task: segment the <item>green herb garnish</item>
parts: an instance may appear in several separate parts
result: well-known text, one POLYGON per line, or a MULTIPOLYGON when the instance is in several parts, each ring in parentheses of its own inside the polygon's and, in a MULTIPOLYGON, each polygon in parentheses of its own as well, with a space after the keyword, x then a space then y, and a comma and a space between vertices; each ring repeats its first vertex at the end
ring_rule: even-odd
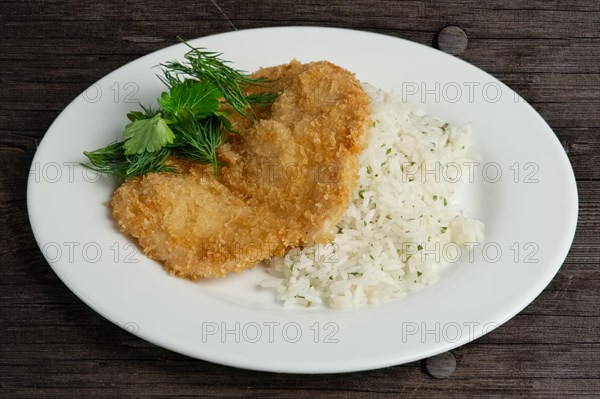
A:
POLYGON ((157 101, 160 108, 155 110, 141 106, 143 111, 132 111, 127 116, 131 122, 123 129, 124 140, 115 142, 103 148, 83 153, 89 160, 85 167, 123 180, 154 172, 175 172, 173 168, 165 163, 170 156, 206 164, 212 164, 215 176, 218 176, 217 148, 226 141, 228 132, 234 133, 228 116, 229 112, 236 112, 249 119, 257 119, 252 106, 269 106, 277 97, 279 93, 268 91, 262 91, 246 94, 254 87, 266 87, 271 81, 264 79, 254 79, 229 66, 227 61, 220 60, 220 54, 193 47, 179 37, 178 39, 191 49, 184 55, 185 62, 173 61, 162 64, 162 75, 157 77, 168 87, 168 92, 163 92, 157 101))
POLYGON ((169 85, 174 81, 180 80, 178 75, 188 76, 201 81, 212 82, 221 92, 229 105, 238 113, 248 118, 255 119, 255 115, 250 105, 264 106, 269 105, 276 99, 278 94, 274 92, 263 92, 246 95, 244 90, 250 87, 263 86, 270 84, 271 80, 251 78, 240 71, 228 66, 229 62, 220 59, 221 53, 211 52, 201 48, 194 48, 181 38, 177 38, 189 47, 190 51, 183 56, 188 63, 183 63, 176 61, 169 62, 160 65, 165 69, 165 75, 162 81, 169 85))
POLYGON ((174 135, 167 123, 160 114, 156 114, 155 116, 149 119, 137 119, 129 123, 125 128, 123 134, 126 139, 123 145, 125 155, 140 154, 147 152, 151 153, 159 150, 169 144, 173 143, 174 135))
POLYGON ((181 112, 189 112, 199 119, 209 116, 217 112, 220 106, 219 99, 222 95, 220 91, 211 83, 203 83, 193 80, 185 80, 182 82, 174 82, 170 88, 169 93, 163 92, 160 98, 157 100, 162 109, 167 113, 177 118, 181 112))

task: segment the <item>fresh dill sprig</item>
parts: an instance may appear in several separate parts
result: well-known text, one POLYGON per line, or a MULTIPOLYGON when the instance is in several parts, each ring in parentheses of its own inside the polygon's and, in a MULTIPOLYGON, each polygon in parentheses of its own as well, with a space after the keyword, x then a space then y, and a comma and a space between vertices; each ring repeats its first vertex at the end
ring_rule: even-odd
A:
POLYGON ((271 80, 251 78, 240 71, 228 66, 228 62, 220 59, 221 54, 193 47, 179 37, 177 38, 191 49, 184 56, 185 62, 174 61, 162 64, 162 76, 157 76, 170 89, 158 98, 159 110, 141 105, 142 111, 131 111, 126 115, 131 122, 125 127, 124 134, 125 140, 115 142, 103 148, 84 153, 90 161, 84 166, 97 172, 113 176, 122 180, 154 172, 175 172, 174 168, 167 166, 167 159, 172 156, 212 165, 215 176, 218 176, 217 148, 226 141, 228 132, 235 133, 228 117, 230 111, 234 111, 249 119, 257 118, 252 106, 270 106, 280 93, 266 91, 271 80), (266 88, 260 92, 256 88, 266 88))
POLYGON ((226 139, 226 134, 220 127, 220 119, 216 116, 209 117, 197 122, 191 113, 181 118, 175 129, 177 140, 175 144, 175 155, 181 158, 192 160, 199 163, 212 163, 214 175, 218 175, 218 163, 216 150, 218 146, 224 143, 226 139))
POLYGON ((257 93, 252 93, 244 97, 248 102, 254 106, 263 107, 269 106, 275 101, 279 94, 275 92, 261 92, 257 93))
POLYGON ((138 177, 151 172, 172 172, 175 170, 165 165, 166 160, 171 153, 171 148, 165 147, 156 152, 144 152, 139 154, 125 155, 124 141, 119 141, 94 151, 84 153, 88 158, 91 163, 83 165, 94 171, 112 176, 122 181, 128 178, 138 177))
POLYGON ((253 87, 267 87, 273 81, 265 79, 248 77, 244 72, 228 66, 230 62, 220 59, 221 53, 207 51, 203 48, 194 48, 179 36, 176 38, 191 49, 184 56, 188 64, 175 61, 160 64, 164 69, 164 76, 160 79, 169 87, 180 80, 179 75, 213 83, 221 92, 226 100, 234 110, 246 118, 255 119, 256 116, 251 106, 268 106, 277 98, 278 94, 274 92, 256 93, 247 95, 246 91, 253 87))

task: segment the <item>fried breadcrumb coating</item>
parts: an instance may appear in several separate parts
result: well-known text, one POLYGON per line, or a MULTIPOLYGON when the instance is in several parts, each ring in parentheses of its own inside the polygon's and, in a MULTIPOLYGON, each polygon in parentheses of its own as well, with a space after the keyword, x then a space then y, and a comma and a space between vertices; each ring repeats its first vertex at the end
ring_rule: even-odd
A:
POLYGON ((353 74, 328 62, 301 63, 293 60, 290 64, 262 69, 251 76, 274 79, 273 88, 283 92, 270 107, 255 109, 259 120, 253 121, 232 114, 230 118, 238 134, 230 137, 218 150, 220 166, 219 177, 214 178, 212 166, 176 160, 171 161, 180 173, 161 172, 126 181, 115 192, 111 202, 114 219, 121 230, 136 239, 146 255, 161 262, 171 274, 194 279, 220 277, 252 267, 262 260, 281 255, 288 249, 331 240, 333 228, 346 210, 357 181, 358 157, 366 142, 370 121, 369 99, 353 74))

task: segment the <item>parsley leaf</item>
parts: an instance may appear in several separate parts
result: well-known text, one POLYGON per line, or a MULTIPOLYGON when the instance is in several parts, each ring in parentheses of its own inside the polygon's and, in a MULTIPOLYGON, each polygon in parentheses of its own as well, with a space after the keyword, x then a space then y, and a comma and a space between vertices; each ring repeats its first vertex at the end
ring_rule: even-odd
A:
POLYGON ((185 109, 191 112, 198 119, 204 118, 218 111, 220 106, 219 100, 222 96, 221 92, 212 84, 208 82, 201 82, 188 79, 172 86, 169 91, 169 93, 163 92, 158 102, 165 112, 176 117, 185 109))
POLYGON ((168 144, 173 144, 174 134, 160 114, 156 114, 155 116, 149 119, 137 119, 127 125, 124 131, 124 136, 126 139, 123 145, 125 155, 138 154, 145 152, 153 152, 159 150, 168 144))

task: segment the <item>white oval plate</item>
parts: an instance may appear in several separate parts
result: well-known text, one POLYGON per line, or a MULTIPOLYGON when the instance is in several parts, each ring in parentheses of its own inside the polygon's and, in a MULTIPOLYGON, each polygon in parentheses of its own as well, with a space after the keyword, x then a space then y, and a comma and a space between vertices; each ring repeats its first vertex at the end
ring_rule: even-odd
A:
POLYGON ((106 318, 142 338, 169 349, 207 361, 249 369, 282 372, 321 373, 355 371, 396 365, 435 355, 476 339, 511 318, 529 304, 553 278, 567 255, 576 227, 578 202, 575 179, 568 158, 552 130, 534 109, 501 82, 470 64, 426 46, 383 35, 342 29, 285 27, 238 31, 192 40, 190 44, 221 52, 239 68, 249 71, 298 59, 302 61, 328 60, 355 72, 360 80, 400 94, 411 102, 421 103, 426 111, 453 123, 472 123, 475 145, 482 156, 481 163, 474 166, 464 205, 486 224, 486 242, 465 255, 438 284, 389 303, 346 311, 323 309, 283 309, 270 292, 256 287, 267 275, 261 267, 218 281, 193 282, 168 276, 157 263, 141 255, 127 237, 117 231, 107 208, 100 204, 109 200, 116 184, 87 172, 76 164, 85 160, 81 152, 103 146, 121 135, 127 112, 141 104, 152 104, 163 89, 152 67, 167 60, 181 59, 187 48, 180 44, 149 54, 110 73, 75 99, 50 126, 35 155, 28 184, 28 208, 34 235, 46 259, 63 282, 82 300, 106 318))

